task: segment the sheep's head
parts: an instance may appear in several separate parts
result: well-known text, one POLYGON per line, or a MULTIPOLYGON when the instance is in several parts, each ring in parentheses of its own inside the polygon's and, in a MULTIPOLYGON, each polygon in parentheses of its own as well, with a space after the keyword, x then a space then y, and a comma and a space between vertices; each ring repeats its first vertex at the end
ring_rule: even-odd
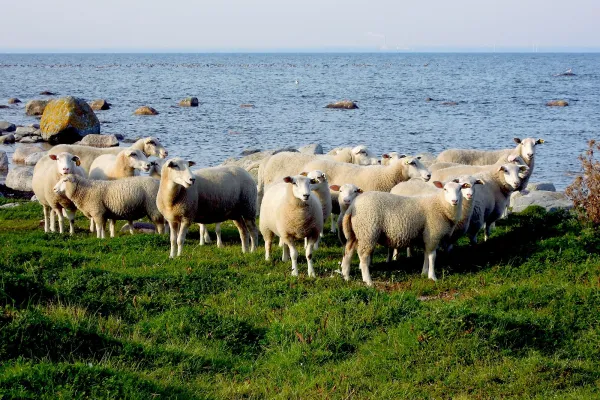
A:
POLYGON ((79 157, 71 154, 67 152, 62 152, 56 155, 49 155, 50 159, 57 161, 57 169, 60 175, 64 175, 71 174, 75 172, 75 167, 81 164, 79 157))
POLYGON ((338 198, 338 202, 345 205, 349 206, 359 194, 363 193, 362 189, 353 184, 345 184, 340 187, 339 185, 334 185, 330 186, 331 190, 339 192, 338 198))
POLYGON ((54 187, 53 189, 54 193, 61 195, 65 195, 68 185, 73 183, 74 181, 75 183, 75 176, 73 175, 66 175, 62 177, 61 177, 54 187))
POLYGON ((539 144, 543 144, 545 141, 542 139, 527 138, 522 140, 518 138, 512 139, 518 144, 517 149, 519 150, 519 154, 527 163, 531 162, 534 158, 535 154, 535 146, 539 144))
POLYGON ((529 173, 529 167, 525 165, 503 164, 498 168, 498 172, 501 173, 505 182, 510 188, 512 190, 516 190, 520 187, 522 180, 522 175, 529 173))
POLYGON ((312 180, 316 181, 316 183, 311 185, 313 189, 320 187, 323 184, 327 185, 328 181, 327 180, 326 174, 324 172, 317 170, 313 170, 315 171, 307 172, 309 173, 305 172, 300 173, 300 175, 305 176, 311 179, 312 180))
POLYGON ((126 159, 126 162, 129 167, 147 172, 150 172, 151 165, 147 158, 143 152, 139 150, 124 150, 126 159))
POLYGON ((150 169, 149 174, 151 177, 160 178, 162 170, 162 168, 165 163, 165 159, 157 159, 150 161, 150 169))
POLYGON ((398 152, 390 152, 382 155, 379 164, 385 165, 389 165, 392 160, 397 160, 406 157, 406 155, 398 152))
POLYGON ((143 152, 148 156, 153 156, 162 158, 166 158, 168 156, 168 152, 162 145, 157 138, 153 137, 148 137, 144 139, 144 148, 143 152))
POLYGON ((187 189, 194 184, 196 178, 195 178, 190 169, 190 167, 194 166, 196 162, 180 159, 182 158, 174 158, 165 162, 162 168, 161 172, 162 178, 166 177, 170 180, 177 184, 182 186, 187 189))
POLYGON ((469 175, 462 175, 453 181, 463 185, 461 190, 462 194, 465 199, 470 200, 475 196, 476 189, 476 185, 483 184, 485 183, 482 180, 469 175))
POLYGON ((287 183, 292 185, 292 190, 295 197, 304 202, 308 201, 311 195, 311 185, 317 184, 317 181, 301 175, 295 176, 287 176, 282 180, 287 183))
POLYGON ((431 176, 431 172, 422 164, 419 157, 403 157, 396 160, 392 160, 392 163, 402 163, 407 171, 407 175, 409 179, 415 178, 422 179, 426 182, 430 180, 431 176))
POLYGON ((444 197, 445 201, 451 205, 460 207, 462 203, 462 196, 461 191, 466 184, 459 183, 457 179, 445 183, 445 184, 439 181, 433 181, 434 186, 440 189, 444 189, 444 197))
POLYGON ((354 163, 360 165, 373 165, 380 164, 380 160, 371 153, 365 145, 359 145, 351 149, 352 154, 354 159, 354 163))

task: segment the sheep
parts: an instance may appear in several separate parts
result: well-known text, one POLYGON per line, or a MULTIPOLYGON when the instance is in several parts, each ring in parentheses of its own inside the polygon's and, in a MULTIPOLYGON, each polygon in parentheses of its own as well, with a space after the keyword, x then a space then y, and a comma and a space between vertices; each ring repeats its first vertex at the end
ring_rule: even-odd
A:
POLYGON ((69 199, 64 196, 56 194, 53 189, 56 184, 62 176, 73 174, 79 175, 85 177, 85 171, 80 166, 80 158, 66 152, 60 152, 62 153, 46 155, 39 160, 34 168, 32 182, 32 187, 35 195, 43 208, 44 216, 44 232, 55 231, 54 217, 58 217, 59 232, 64 233, 63 216, 63 212, 69 221, 70 229, 70 235, 74 234, 74 220, 76 207, 69 199))
POLYGON ((271 246, 274 235, 279 236, 283 242, 283 253, 282 260, 287 261, 291 256, 292 266, 292 276, 298 276, 297 260, 298 252, 294 244, 294 240, 308 239, 305 252, 307 260, 309 277, 316 277, 313 265, 312 257, 313 247, 323 229, 323 215, 321 202, 312 193, 311 185, 317 184, 315 180, 301 175, 284 177, 282 183, 277 183, 270 186, 265 193, 261 207, 261 217, 259 223, 259 227, 265 241, 265 259, 270 261, 271 246))
POLYGON ((216 167, 197 170, 192 173, 189 167, 196 164, 191 161, 186 161, 180 158, 175 158, 167 161, 163 166, 161 172, 160 187, 156 201, 158 207, 169 223, 171 244, 170 257, 180 256, 189 225, 195 223, 207 224, 232 220, 238 229, 242 244, 242 252, 247 252, 249 238, 251 242, 250 252, 255 251, 257 240, 257 231, 255 222, 256 214, 256 187, 252 178, 245 170, 239 167, 216 167))
POLYGON ((348 147, 344 147, 336 148, 327 153, 327 155, 340 162, 345 162, 360 165, 375 165, 380 164, 380 160, 364 145, 359 145, 352 148, 348 147))
POLYGON ((81 163, 81 167, 88 173, 93 162, 96 158, 104 154, 109 154, 116 155, 121 151, 127 149, 142 151, 147 157, 154 156, 162 158, 166 158, 168 156, 168 152, 162 145, 156 137, 147 137, 138 140, 129 147, 98 148, 89 146, 79 145, 67 145, 63 144, 52 147, 49 151, 49 154, 58 154, 61 152, 68 152, 79 157, 81 163))
MULTIPOLYGON (((523 176, 527 176, 529 168, 525 165, 517 165, 510 163, 499 165, 493 165, 485 167, 483 171, 473 175, 476 179, 481 179, 484 183, 478 190, 478 194, 474 204, 473 212, 467 233, 472 244, 476 244, 476 234, 485 226, 484 239, 486 242, 489 237, 492 224, 501 217, 508 204, 510 199, 510 195, 522 185, 523 176)), ((463 167, 454 167, 437 171, 432 174, 432 179, 451 179, 456 178, 462 174, 463 167)))
POLYGON ((381 160, 380 164, 383 165, 389 165, 392 160, 395 160, 406 157, 406 155, 398 152, 388 152, 390 153, 383 154, 381 160))
MULTIPOLYGON (((516 148, 491 151, 475 150, 452 149, 444 151, 438 155, 437 162, 451 162, 470 165, 489 165, 496 164, 501 158, 505 158, 511 155, 516 155, 521 157, 529 168, 529 174, 533 173, 534 168, 535 146, 546 142, 542 139, 526 138, 527 139, 513 138, 517 144, 516 148)), ((529 180, 529 176, 522 181, 522 189, 525 189, 529 180)))
POLYGON ((164 164, 166 160, 164 159, 158 158, 151 161, 150 162, 150 169, 148 172, 150 177, 152 177, 160 180, 162 167, 164 164))
MULTIPOLYGON (((308 173, 302 172, 300 175, 306 176, 317 183, 311 185, 311 189, 318 199, 322 205, 323 217, 323 221, 326 221, 329 217, 331 213, 332 205, 331 197, 331 193, 329 188, 327 176, 323 172, 318 170, 315 170, 308 173)), ((316 250, 318 247, 318 241, 315 246, 316 250)), ((321 231, 321 237, 324 235, 321 231)))
POLYGON ((54 187, 54 192, 65 196, 74 203, 77 208, 94 220, 98 238, 105 238, 105 224, 108 219, 110 226, 110 238, 115 236, 115 220, 126 220, 130 227, 130 231, 133 235, 133 221, 146 216, 156 225, 158 233, 162 233, 162 229, 165 221, 156 204, 156 198, 159 188, 159 181, 150 177, 130 177, 117 180, 107 181, 91 180, 75 175, 69 175, 60 179, 54 187))
MULTIPOLYGON (((330 188, 333 192, 337 192, 338 198, 339 209, 337 223, 336 222, 337 227, 338 237, 342 245, 345 245, 346 239, 343 233, 342 225, 343 217, 346 211, 351 204, 357 196, 364 192, 363 190, 355 185, 351 184, 345 184, 341 186, 337 185, 331 185, 330 188)), ((332 227, 333 225, 333 217, 332 220, 332 227)))
POLYGON ((116 155, 108 154, 101 155, 95 159, 90 167, 89 178, 96 180, 112 180, 134 176, 135 169, 146 171, 150 171, 151 166, 143 152, 139 150, 124 149, 116 155))
POLYGON ((373 285, 369 271, 373 251, 378 243, 393 248, 409 247, 418 244, 424 245, 425 255, 422 274, 428 274, 429 279, 437 280, 434 268, 436 251, 441 241, 451 235, 462 214, 462 184, 451 181, 444 184, 438 181, 432 183, 440 189, 436 195, 412 197, 398 196, 390 193, 376 192, 367 192, 357 197, 347 211, 343 219, 343 228, 347 241, 342 262, 342 276, 349 281, 350 264, 354 251, 358 250, 363 281, 369 286, 373 285))

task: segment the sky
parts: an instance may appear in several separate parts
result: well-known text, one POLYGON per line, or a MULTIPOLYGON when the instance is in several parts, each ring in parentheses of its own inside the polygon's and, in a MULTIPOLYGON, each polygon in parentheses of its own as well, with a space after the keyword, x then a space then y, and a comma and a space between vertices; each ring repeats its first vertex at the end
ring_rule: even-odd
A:
POLYGON ((14 52, 191 51, 370 51, 442 51, 463 50, 484 51, 501 50, 576 51, 587 50, 600 51, 600 0, 339 0, 155 0, 1 0, 2 32, 0 36, 0 52, 14 52))

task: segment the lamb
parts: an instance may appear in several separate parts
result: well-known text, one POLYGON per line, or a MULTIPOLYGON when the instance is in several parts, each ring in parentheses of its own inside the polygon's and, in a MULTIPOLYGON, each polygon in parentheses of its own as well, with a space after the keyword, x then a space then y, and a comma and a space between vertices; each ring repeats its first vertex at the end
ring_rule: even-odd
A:
POLYGON ((191 172, 189 167, 196 164, 179 158, 175 158, 167 161, 163 166, 161 173, 160 187, 156 201, 158 207, 169 223, 171 244, 170 257, 180 256, 189 225, 194 222, 204 224, 214 223, 232 220, 238 229, 242 244, 242 251, 247 253, 249 238, 251 242, 250 252, 255 251, 257 240, 257 231, 255 222, 256 214, 256 187, 252 178, 245 170, 239 167, 219 167, 207 168, 191 172))
POLYGON ((294 244, 295 240, 307 239, 306 252, 308 267, 308 274, 311 278, 316 276, 313 265, 312 257, 313 247, 323 229, 323 218, 322 205, 316 196, 312 195, 311 185, 318 183, 306 176, 298 175, 284 177, 282 183, 277 183, 270 186, 265 193, 261 207, 261 216, 259 226, 265 242, 265 259, 270 261, 271 246, 274 235, 279 236, 283 242, 283 255, 282 260, 286 261, 291 256, 293 277, 298 275, 297 261, 298 253, 294 244))
POLYGON ((93 162, 96 158, 104 154, 109 154, 116 155, 121 151, 127 149, 142 151, 147 157, 154 156, 162 158, 166 158, 168 156, 168 152, 162 145, 156 137, 147 137, 138 140, 129 147, 125 148, 121 147, 103 148, 99 148, 81 145, 67 145, 63 144, 52 147, 49 151, 49 154, 58 154, 61 152, 68 152, 79 157, 81 162, 81 167, 88 173, 93 162))
POLYGON ((442 189, 435 195, 412 197, 398 196, 390 193, 370 192, 359 195, 348 209, 343 219, 343 228, 347 241, 342 262, 342 273, 345 279, 349 280, 350 265, 354 251, 358 250, 363 281, 369 286, 373 285, 369 271, 373 251, 378 243, 391 248, 409 247, 417 244, 425 246, 425 257, 422 272, 433 280, 437 280, 434 271, 436 251, 441 241, 451 235, 456 225, 461 220, 462 200, 461 190, 464 185, 451 181, 445 184, 434 180, 435 187, 442 189))
POLYGON ((89 178, 96 180, 112 180, 134 176, 135 169, 146 171, 150 171, 151 166, 143 152, 139 150, 124 149, 116 155, 108 154, 101 155, 94 160, 90 167, 89 178))
MULTIPOLYGON (((339 214, 336 225, 337 227, 338 237, 342 245, 345 245, 346 239, 343 233, 342 225, 343 217, 346 211, 351 204, 354 200, 359 194, 363 193, 363 190, 355 185, 351 184, 345 184, 341 186, 337 185, 331 185, 330 189, 338 194, 339 214)), ((332 217, 332 228, 333 226, 333 219, 332 217)))
POLYGON ((80 166, 80 161, 78 157, 66 152, 60 152, 62 153, 46 155, 39 160, 34 168, 32 182, 33 191, 43 208, 44 214, 44 232, 55 231, 54 217, 58 217, 59 232, 64 233, 63 216, 63 212, 69 220, 70 230, 70 235, 75 234, 74 222, 76 207, 69 199, 64 196, 57 194, 52 190, 61 177, 71 174, 79 175, 85 177, 85 172, 80 166))
POLYGON ((105 223, 109 219, 110 227, 110 238, 115 236, 115 220, 127 220, 130 227, 130 231, 133 235, 133 221, 146 216, 156 225, 158 233, 162 233, 162 229, 164 225, 164 219, 156 206, 156 198, 160 184, 156 179, 149 177, 131 177, 110 181, 91 180, 75 175, 69 175, 60 179, 54 187, 54 193, 65 196, 74 203, 77 208, 94 220, 98 238, 105 238, 105 223))

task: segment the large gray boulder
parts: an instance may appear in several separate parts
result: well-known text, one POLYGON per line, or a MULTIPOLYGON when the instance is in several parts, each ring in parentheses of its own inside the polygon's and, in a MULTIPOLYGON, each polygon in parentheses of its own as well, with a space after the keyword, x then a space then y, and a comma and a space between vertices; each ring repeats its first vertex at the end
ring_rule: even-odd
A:
POLYGON ((309 144, 301 147, 297 150, 301 153, 304 154, 314 155, 319 154, 324 154, 321 144, 315 143, 311 144, 309 144))
POLYGON ((547 191, 556 192, 556 189, 553 183, 549 182, 534 183, 530 182, 529 182, 526 188, 526 190, 531 191, 547 191))
POLYGON ((39 152, 33 153, 29 155, 25 158, 24 163, 27 166, 35 166, 39 160, 47 154, 47 151, 42 151, 44 152, 39 152))
POLYGON ((30 136, 23 137, 17 142, 25 144, 30 144, 42 142, 44 141, 42 137, 38 135, 34 135, 30 136))
POLYGON ((70 96, 56 99, 49 102, 45 109, 40 122, 40 127, 43 139, 53 144, 58 144, 65 143, 69 144, 77 141, 89 134, 100 134, 100 123, 94 112, 88 104, 82 99, 70 96))
POLYGON ((0 172, 2 172, 4 173, 8 171, 9 164, 8 157, 5 151, 1 151, 0 149, 0 172))
POLYGON ((0 132, 13 132, 16 130, 16 126, 13 124, 7 121, 0 121, 0 132))
POLYGON ((27 166, 17 166, 11 169, 10 169, 6 178, 5 183, 6 186, 14 190, 25 191, 33 191, 32 187, 33 167, 27 166))
POLYGON ((513 212, 520 212, 532 205, 537 205, 543 207, 548 211, 555 211, 561 209, 569 209, 573 208, 573 204, 571 200, 569 200, 563 192, 558 192, 535 190, 536 191, 531 191, 527 194, 523 194, 518 192, 512 194, 510 201, 510 206, 513 212))
POLYGON ((12 157, 12 162, 23 164, 28 156, 34 153, 39 152, 43 152, 44 150, 42 147, 34 145, 19 145, 15 150, 12 157))
POLYGON ((103 148, 110 147, 114 147, 119 145, 119 141, 118 141, 116 136, 114 135, 89 134, 82 139, 78 144, 84 145, 103 148))

